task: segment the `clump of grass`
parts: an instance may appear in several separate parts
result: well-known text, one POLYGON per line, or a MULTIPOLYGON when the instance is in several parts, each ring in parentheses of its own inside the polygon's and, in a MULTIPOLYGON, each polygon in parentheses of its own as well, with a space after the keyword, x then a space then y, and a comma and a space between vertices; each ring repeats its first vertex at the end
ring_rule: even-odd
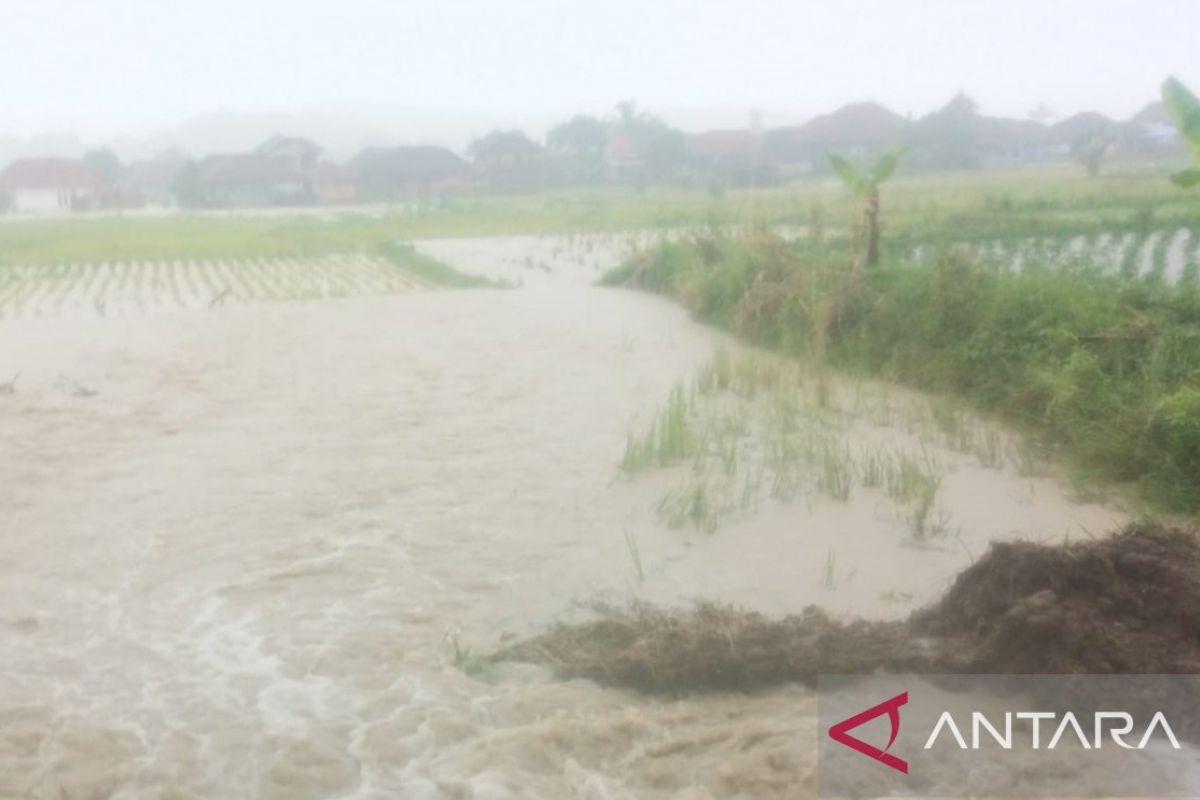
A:
POLYGON ((667 493, 661 500, 658 506, 658 513, 671 528, 689 526, 708 534, 715 532, 723 520, 729 516, 734 510, 726 500, 720 485, 701 478, 692 481, 667 493))
POLYGON ((850 498, 852 466, 848 449, 843 444, 824 439, 816 447, 818 466, 816 486, 823 493, 833 499, 844 502, 850 498))
POLYGON ((878 489, 884 487, 887 480, 889 463, 885 454, 876 448, 864 452, 858 461, 860 483, 865 488, 878 489))
POLYGON ((672 390, 666 405, 659 413, 648 431, 641 438, 629 436, 625 453, 620 465, 623 472, 632 474, 650 467, 665 466, 688 459, 695 454, 699 441, 689 422, 690 397, 682 385, 678 385, 672 390))
POLYGON ((906 454, 901 454, 895 470, 889 475, 886 488, 889 496, 903 508, 909 528, 914 540, 920 542, 945 530, 935 516, 935 503, 941 487, 941 477, 927 459, 920 461, 906 454))
MULTIPOLYGON (((784 243, 724 236, 701 243, 679 242, 642 254, 634 284, 678 296, 703 318, 736 329, 758 343, 864 374, 881 375, 998 415, 1066 459, 1091 480, 1137 483, 1145 498, 1173 511, 1200 512, 1200 464, 1181 456, 1174 431, 1193 423, 1186 403, 1165 407, 1169 398, 1200 386, 1200 294, 1188 285, 1129 280, 1140 271, 1153 224, 1161 229, 1187 217, 1179 209, 1157 203, 1140 205, 1150 213, 1131 213, 1128 208, 1056 232, 1034 215, 1008 218, 1009 231, 991 231, 995 238, 1038 238, 1051 242, 1097 230, 1131 233, 1124 247, 1124 278, 1099 268, 1065 269, 1040 261, 1049 255, 1030 254, 1019 271, 996 268, 962 253, 948 253, 923 264, 886 260, 857 283, 846 278, 844 266, 825 245, 806 240, 784 243), (737 312, 751 298, 770 298, 772 302, 756 305, 751 324, 737 312)), ((941 421, 964 452, 975 452, 986 466, 1001 466, 1005 447, 998 438, 965 429, 951 413, 941 421)), ((937 233, 911 227, 902 235, 918 242, 937 233)), ((980 237, 998 221, 978 220, 980 237)), ((957 234, 977 221, 963 218, 957 234)))

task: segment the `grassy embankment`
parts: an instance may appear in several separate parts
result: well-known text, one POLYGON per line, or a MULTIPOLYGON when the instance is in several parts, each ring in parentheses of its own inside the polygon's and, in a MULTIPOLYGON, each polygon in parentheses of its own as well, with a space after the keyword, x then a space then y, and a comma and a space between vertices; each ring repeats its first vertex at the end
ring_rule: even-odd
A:
MULTIPOLYGON (((1175 286, 1149 275, 1137 279, 1118 271, 1040 265, 1030 258, 1019 272, 959 250, 945 249, 921 265, 896 254, 857 279, 848 267, 844 242, 808 239, 787 243, 765 232, 747 235, 713 232, 643 252, 605 278, 607 283, 634 286, 676 297, 703 319, 731 329, 753 341, 793 354, 963 399, 1018 426, 1058 452, 1085 477, 1134 484, 1155 507, 1192 514, 1200 510, 1200 293, 1193 269, 1175 286)), ((1095 224, 1096 219, 1081 214, 1082 226, 1060 225, 1053 234, 1066 239, 1095 224)), ((1135 226, 1146 214, 1127 206, 1127 221, 1135 226)), ((1194 200, 1177 203, 1173 213, 1195 212, 1194 200)), ((979 232, 963 229, 959 241, 979 232)))

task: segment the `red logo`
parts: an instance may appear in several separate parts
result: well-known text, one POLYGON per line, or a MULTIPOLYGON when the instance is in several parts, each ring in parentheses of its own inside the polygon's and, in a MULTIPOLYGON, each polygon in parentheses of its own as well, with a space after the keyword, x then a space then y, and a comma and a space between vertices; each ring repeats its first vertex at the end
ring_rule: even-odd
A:
POLYGON ((850 717, 832 726, 829 730, 829 734, 832 739, 895 770, 904 774, 908 774, 908 762, 887 752, 898 737, 900 723, 899 708, 907 704, 909 695, 906 691, 871 708, 850 717), (849 734, 848 732, 886 713, 888 715, 891 727, 890 737, 886 747, 880 749, 849 734))

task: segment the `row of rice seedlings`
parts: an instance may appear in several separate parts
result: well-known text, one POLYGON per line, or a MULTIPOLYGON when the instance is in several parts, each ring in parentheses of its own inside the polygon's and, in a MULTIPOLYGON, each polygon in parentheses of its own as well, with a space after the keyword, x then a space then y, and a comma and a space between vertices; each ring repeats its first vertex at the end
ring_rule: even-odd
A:
MULTIPOLYGON (((961 408, 959 404, 949 399, 937 399, 929 401, 926 412, 927 428, 935 433, 938 441, 949 449, 976 457, 981 465, 990 469, 1002 470, 1011 465, 1019 475, 1034 475, 1039 469, 1039 459, 1033 448, 1028 447, 1022 438, 1008 432, 997 426, 981 420, 961 408)), ((921 417, 916 417, 919 426, 922 422, 921 417)))
POLYGON ((285 300, 389 293, 413 288, 417 282, 389 262, 364 255, 303 261, 284 259, 261 259, 202 262, 182 261, 147 263, 122 262, 114 263, 16 266, 0 269, 0 316, 39 316, 71 310, 93 310, 101 315, 114 310, 170 307, 205 308, 227 300, 285 300))
POLYGON ((1183 263, 1180 278, 1180 284, 1196 284, 1200 278, 1200 226, 1193 226, 1189 231, 1189 237, 1186 245, 1183 249, 1182 259, 1183 263))
MULTIPOLYGON (((1094 272, 1119 275, 1128 280, 1142 279, 1172 283, 1193 278, 1200 268, 1196 255, 1200 252, 1200 232, 1187 228, 1152 230, 1143 229, 1128 233, 1107 234, 1098 232, 1026 239, 1002 239, 974 242, 964 242, 959 245, 973 251, 978 258, 1002 268, 1018 270, 1030 267, 1049 266, 1081 272, 1094 272)), ((917 245, 909 255, 916 260, 927 260, 938 248, 917 245)))
POLYGON ((1143 274, 1145 280, 1153 282, 1162 282, 1167 272, 1168 260, 1168 251, 1175 237, 1163 233, 1156 235, 1149 249, 1149 263, 1143 274))

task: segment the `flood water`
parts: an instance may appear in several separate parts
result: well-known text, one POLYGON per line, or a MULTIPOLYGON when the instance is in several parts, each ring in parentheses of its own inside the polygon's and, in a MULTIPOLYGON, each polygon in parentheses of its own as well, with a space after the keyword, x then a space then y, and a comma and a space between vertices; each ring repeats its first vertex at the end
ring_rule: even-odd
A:
MULTIPOLYGON (((690 378, 727 340, 664 300, 627 291, 587 288, 598 267, 590 258, 542 242, 533 260, 565 276, 514 290, 413 291, 389 296, 233 306, 106 318, 84 315, 0 321, 0 381, 20 370, 13 392, 0 399, 0 797, 67 798, 664 798, 684 800, 805 797, 815 792, 815 695, 803 687, 678 700, 648 699, 514 665, 477 674, 456 667, 455 655, 586 613, 587 604, 645 599, 680 605, 703 597, 781 614, 815 602, 846 612, 898 617, 932 597, 994 537, 1052 539, 1103 533, 1123 518, 1115 509, 1078 504, 1049 477, 1025 477, 953 454, 943 498, 958 533, 937 547, 912 547, 876 499, 768 504, 709 535, 671 528, 655 515, 657 479, 624 480, 616 473, 630 432, 644 426, 676 383, 690 378), (835 586, 821 579, 835 548, 846 577, 835 586), (639 543, 644 577, 631 565, 630 535, 639 543)), ((470 269, 481 245, 464 241, 436 251, 470 269)))

